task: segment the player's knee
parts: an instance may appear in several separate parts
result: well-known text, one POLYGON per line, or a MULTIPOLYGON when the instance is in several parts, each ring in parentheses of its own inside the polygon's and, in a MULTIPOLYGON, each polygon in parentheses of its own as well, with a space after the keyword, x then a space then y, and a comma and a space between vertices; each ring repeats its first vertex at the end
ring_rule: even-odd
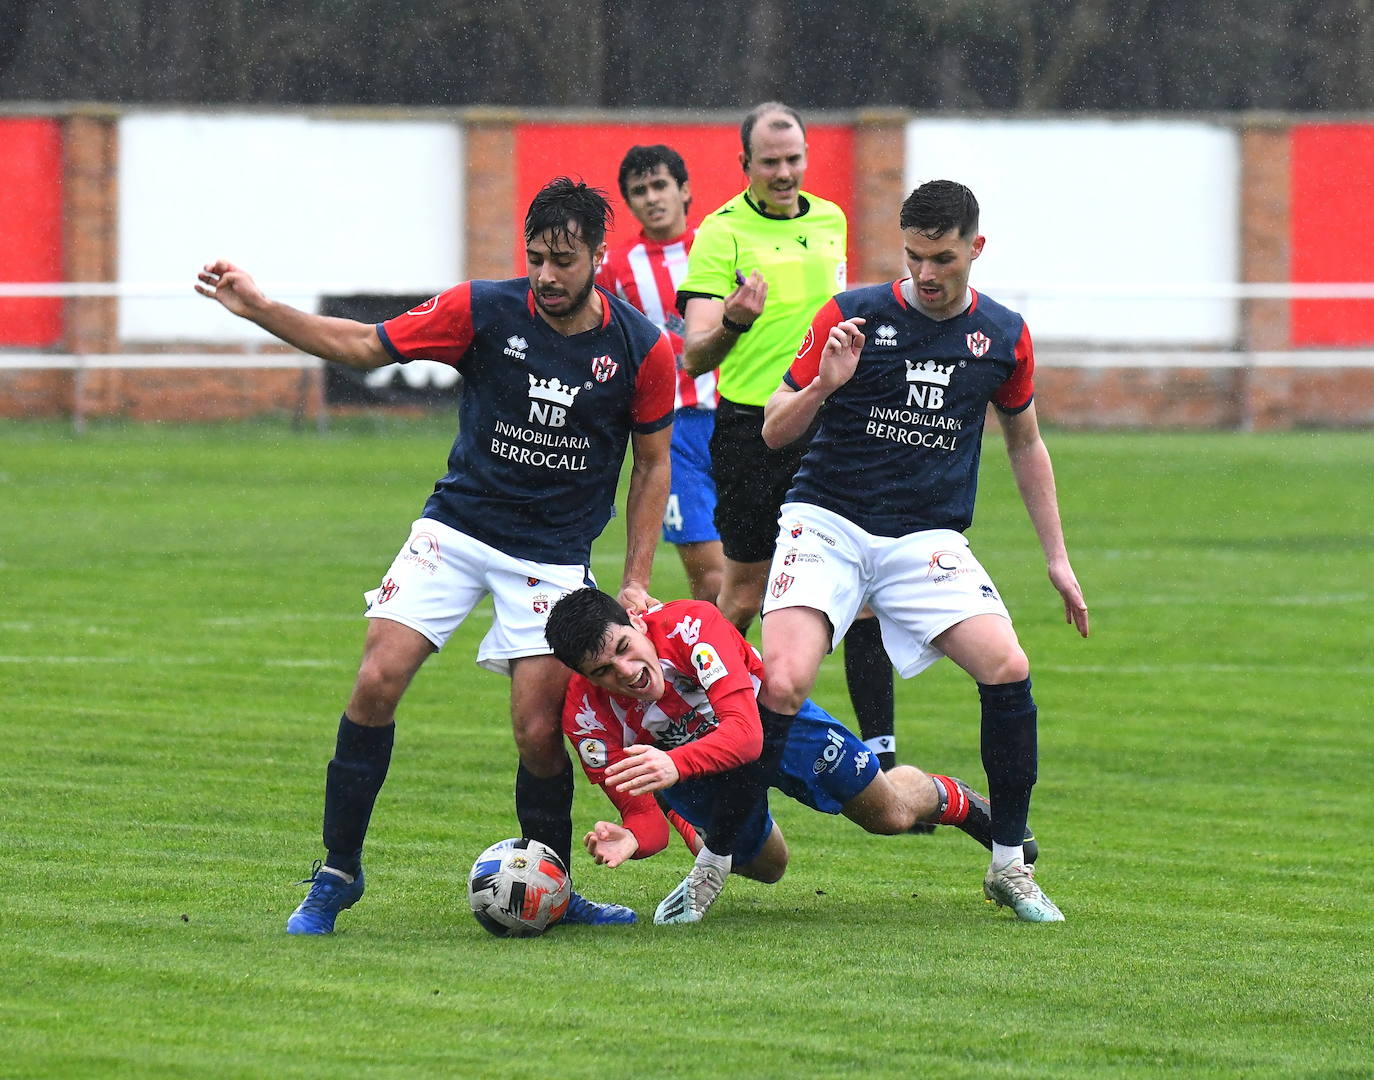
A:
POLYGON ((366 657, 360 667, 347 712, 353 722, 364 726, 384 725, 393 721, 396 707, 406 687, 408 680, 404 675, 389 669, 386 665, 366 657))
POLYGON ((791 669, 786 663, 777 662, 770 667, 766 665, 764 682, 759 698, 765 706, 775 712, 790 716, 798 712, 808 696, 811 680, 802 678, 802 672, 791 669))
POLYGON ((1024 651, 1017 645, 1013 645, 1001 655, 991 659, 988 669, 984 673, 985 677, 979 679, 980 682, 996 685, 1020 682, 1029 677, 1029 661, 1024 651))
POLYGON ((513 732, 517 750, 522 764, 535 775, 545 778, 561 774, 565 766, 566 757, 560 732, 556 728, 537 718, 518 718, 513 719, 513 732))

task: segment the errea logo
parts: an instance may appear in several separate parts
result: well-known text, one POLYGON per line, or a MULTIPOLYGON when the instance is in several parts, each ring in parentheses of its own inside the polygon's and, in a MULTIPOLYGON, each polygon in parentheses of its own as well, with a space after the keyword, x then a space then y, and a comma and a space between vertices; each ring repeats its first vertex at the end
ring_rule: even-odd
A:
POLYGON ((896 328, 890 324, 883 324, 876 329, 875 333, 874 344, 881 346, 894 346, 897 344, 896 339, 896 328))
POLYGON ((504 350, 504 354, 510 357, 520 360, 526 360, 526 352, 529 347, 527 340, 518 335, 513 335, 507 339, 507 346, 504 350))

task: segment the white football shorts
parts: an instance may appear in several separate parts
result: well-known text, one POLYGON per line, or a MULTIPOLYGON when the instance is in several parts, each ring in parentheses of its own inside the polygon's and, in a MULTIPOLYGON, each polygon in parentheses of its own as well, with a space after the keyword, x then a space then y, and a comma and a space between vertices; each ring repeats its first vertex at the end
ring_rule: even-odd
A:
POLYGON ((549 564, 515 558, 433 519, 415 520, 409 536, 377 588, 365 593, 366 617, 396 621, 422 634, 439 650, 479 602, 490 593, 495 609, 493 624, 480 643, 476 663, 489 670, 509 676, 511 660, 525 656, 551 654, 543 633, 547 615, 554 603, 569 592, 596 584, 588 566, 549 564))
POLYGON ((1011 619, 987 572, 975 558, 964 535, 951 529, 926 530, 894 538, 870 534, 840 515, 808 503, 785 503, 780 509, 780 527, 763 603, 763 614, 786 607, 811 607, 824 613, 832 625, 832 651, 866 603, 879 618, 884 646, 898 674, 908 679, 931 665, 944 655, 930 643, 944 631, 974 615, 994 614, 1011 619))

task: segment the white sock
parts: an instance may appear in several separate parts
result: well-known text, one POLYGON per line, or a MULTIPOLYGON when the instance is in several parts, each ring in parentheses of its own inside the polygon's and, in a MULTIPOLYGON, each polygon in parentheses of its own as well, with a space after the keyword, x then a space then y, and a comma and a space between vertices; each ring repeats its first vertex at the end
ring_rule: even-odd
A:
POLYGON ((875 753, 884 753, 891 752, 895 753, 895 735, 882 735, 864 740, 865 746, 875 753))
POLYGON ((728 875, 732 867, 732 855, 720 855, 713 852, 707 846, 703 846, 695 860, 698 865, 715 867, 720 870, 722 875, 728 875))
POLYGON ((991 866, 993 870, 999 870, 1008 865, 1014 863, 1019 865, 1024 863, 1023 845, 1006 846, 993 842, 991 866))
POLYGON ((320 867, 320 873, 327 873, 343 879, 346 883, 351 884, 356 880, 355 876, 351 875, 332 867, 324 865, 320 867))

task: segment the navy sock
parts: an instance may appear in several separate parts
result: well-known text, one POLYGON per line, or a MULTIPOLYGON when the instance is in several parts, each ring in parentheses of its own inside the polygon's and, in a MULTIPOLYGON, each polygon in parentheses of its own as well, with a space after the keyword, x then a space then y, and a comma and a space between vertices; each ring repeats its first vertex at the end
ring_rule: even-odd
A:
POLYGON ((732 855, 743 828, 757 809, 766 803, 767 791, 781 756, 795 714, 778 714, 759 704, 759 711, 764 733, 764 744, 760 758, 721 775, 725 782, 716 784, 708 834, 707 848, 718 855, 732 855))
POLYGON ((557 853, 571 872, 573 777, 571 762, 564 753, 564 770, 554 777, 540 778, 525 768, 523 763, 518 766, 515 785, 515 805, 522 836, 545 843, 557 853))
POLYGON ((978 683, 982 707, 981 740, 982 761, 987 775, 992 818, 991 837, 998 844, 1014 847, 1023 844, 1032 790, 1037 778, 1037 710, 1031 694, 1031 682, 1028 678, 1019 682, 991 685, 978 683))
POLYGON ((334 755, 328 766, 325 793, 323 839, 327 853, 325 865, 355 876, 361 867, 362 850, 374 803, 387 775, 394 742, 395 726, 371 727, 354 724, 345 713, 341 716, 334 755))
POLYGON ((894 675, 891 663, 882 643, 880 627, 877 618, 863 618, 853 622, 843 638, 843 655, 847 687, 863 741, 871 747, 876 747, 881 768, 887 770, 895 764, 894 707, 894 675))

